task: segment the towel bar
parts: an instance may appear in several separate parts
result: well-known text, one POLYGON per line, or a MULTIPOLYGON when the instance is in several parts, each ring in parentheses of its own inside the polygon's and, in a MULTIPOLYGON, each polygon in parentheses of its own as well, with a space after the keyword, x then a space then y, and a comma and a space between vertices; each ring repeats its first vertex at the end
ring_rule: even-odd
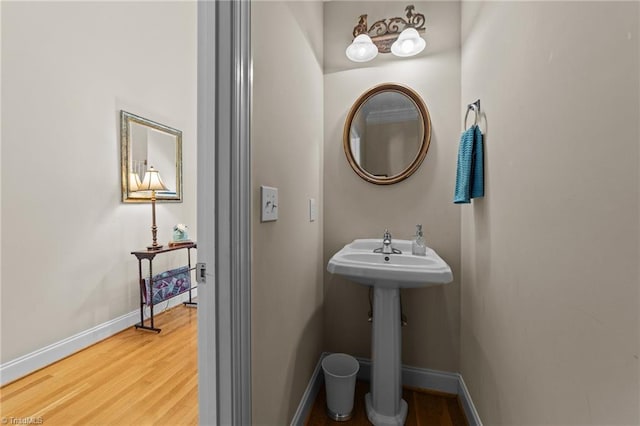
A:
POLYGON ((470 110, 473 110, 475 114, 474 125, 478 125, 478 120, 480 113, 480 99, 479 99, 472 103, 467 105, 467 110, 465 115, 463 129, 466 130, 467 128, 467 120, 469 113, 470 110))

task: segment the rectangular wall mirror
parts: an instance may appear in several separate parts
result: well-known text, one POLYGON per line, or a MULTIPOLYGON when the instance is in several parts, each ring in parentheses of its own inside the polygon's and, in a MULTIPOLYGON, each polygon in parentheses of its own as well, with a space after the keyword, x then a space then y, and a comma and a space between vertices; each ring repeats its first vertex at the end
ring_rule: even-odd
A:
POLYGON ((156 191, 157 202, 182 202, 182 132, 178 130, 122 110, 121 109, 120 120, 122 192, 122 201, 126 203, 149 202, 151 198, 151 191, 139 191, 138 186, 144 179, 145 172, 151 167, 158 170, 167 190, 156 191))

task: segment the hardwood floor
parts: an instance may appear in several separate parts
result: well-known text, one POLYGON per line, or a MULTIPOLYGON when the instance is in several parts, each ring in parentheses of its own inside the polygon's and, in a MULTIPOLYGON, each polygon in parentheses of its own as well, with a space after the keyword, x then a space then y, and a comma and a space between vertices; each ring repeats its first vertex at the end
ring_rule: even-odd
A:
POLYGON ((31 424, 60 425, 196 425, 198 421, 197 378, 197 310, 180 305, 157 316, 154 323, 163 330, 157 334, 130 328, 50 366, 0 388, 0 417, 10 424, 12 420, 31 419, 31 424))
MULTIPOLYGON (((156 316, 156 323, 163 331, 159 334, 136 330, 132 327, 54 364, 0 388, 0 419, 7 420, 2 424, 17 424, 21 421, 47 425, 198 425, 197 376, 197 309, 179 306, 156 316)), ((404 388, 403 397, 409 404, 406 426, 437 425, 457 426, 468 425, 455 395, 435 394, 419 390, 404 388)), ((335 425, 325 414, 325 389, 321 388, 306 424, 310 426, 335 425)), ((368 389, 368 382, 357 382, 354 417, 347 425, 369 425, 364 408, 364 396, 368 389)))
MULTIPOLYGON (((408 404, 408 412, 405 426, 464 426, 468 425, 456 395, 439 393, 417 389, 403 388, 403 398, 408 404)), ((362 426, 370 425, 366 415, 364 397, 370 388, 367 382, 357 381, 356 386, 354 405, 354 415, 350 421, 344 422, 345 426, 362 426)), ((325 389, 323 385, 315 400, 310 414, 306 422, 306 426, 326 426, 331 425, 336 426, 341 424, 328 418, 325 411, 326 403, 325 389)))

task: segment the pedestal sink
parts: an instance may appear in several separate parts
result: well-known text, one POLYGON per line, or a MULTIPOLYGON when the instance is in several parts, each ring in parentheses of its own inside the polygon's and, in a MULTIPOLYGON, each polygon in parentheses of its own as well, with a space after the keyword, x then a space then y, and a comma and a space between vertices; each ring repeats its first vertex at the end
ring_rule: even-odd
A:
POLYGON ((407 403, 402 399, 401 366, 401 334, 400 289, 424 287, 449 283, 453 278, 450 267, 438 255, 435 251, 427 247, 426 256, 411 256, 411 240, 393 240, 392 247, 403 253, 375 253, 374 250, 382 247, 382 239, 357 239, 344 247, 330 259, 327 269, 330 273, 341 275, 350 280, 374 288, 372 344, 372 367, 370 393, 366 394, 365 401, 368 419, 376 426, 399 426, 404 424, 407 413, 407 403))

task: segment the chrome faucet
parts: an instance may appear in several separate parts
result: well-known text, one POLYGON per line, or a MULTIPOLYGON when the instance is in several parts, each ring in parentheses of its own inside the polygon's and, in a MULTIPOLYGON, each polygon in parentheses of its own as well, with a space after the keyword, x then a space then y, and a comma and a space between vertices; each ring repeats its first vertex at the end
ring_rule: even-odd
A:
POLYGON ((374 249, 374 253, 391 254, 401 254, 401 251, 392 247, 392 238, 390 232, 386 228, 383 236, 382 247, 374 249))

